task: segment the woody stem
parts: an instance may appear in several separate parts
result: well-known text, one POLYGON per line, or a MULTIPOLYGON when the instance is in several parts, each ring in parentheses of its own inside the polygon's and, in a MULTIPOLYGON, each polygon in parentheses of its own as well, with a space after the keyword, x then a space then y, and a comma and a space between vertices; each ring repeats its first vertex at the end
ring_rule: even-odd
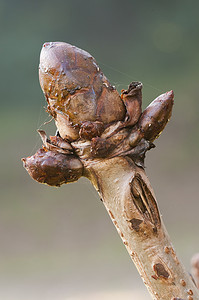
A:
POLYGON ((191 278, 177 257, 167 232, 160 217, 154 194, 144 170, 140 167, 136 166, 130 158, 126 157, 117 157, 110 159, 102 159, 90 162, 85 162, 86 171, 86 175, 91 181, 99 193, 108 212, 126 248, 138 270, 147 288, 153 299, 162 300, 189 299, 187 300, 199 299, 199 293, 191 278))

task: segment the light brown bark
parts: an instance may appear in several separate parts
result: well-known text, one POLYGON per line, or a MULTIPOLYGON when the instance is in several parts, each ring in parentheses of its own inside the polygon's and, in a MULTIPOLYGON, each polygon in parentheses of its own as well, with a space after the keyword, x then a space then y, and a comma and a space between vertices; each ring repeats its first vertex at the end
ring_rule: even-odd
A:
POLYGON ((174 249, 162 220, 159 216, 159 212, 156 203, 155 196, 145 172, 141 167, 137 167, 129 157, 117 157, 112 159, 107 159, 89 162, 85 161, 87 175, 99 193, 108 212, 131 258, 135 264, 145 284, 153 299, 163 300, 176 299, 199 299, 199 293, 191 278, 177 257, 174 249))

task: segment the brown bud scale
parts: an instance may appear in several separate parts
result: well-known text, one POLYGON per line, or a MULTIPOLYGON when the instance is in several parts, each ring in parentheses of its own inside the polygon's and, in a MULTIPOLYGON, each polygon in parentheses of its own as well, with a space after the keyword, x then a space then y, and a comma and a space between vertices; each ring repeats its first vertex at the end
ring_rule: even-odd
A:
POLYGON ((124 102, 127 112, 125 122, 124 121, 125 126, 132 126, 136 124, 139 119, 140 116, 142 111, 142 83, 138 82, 133 82, 129 85, 128 90, 122 90, 122 92, 121 97, 124 102))
POLYGON ((96 122, 87 121, 82 123, 79 134, 81 139, 82 138, 87 140, 91 140, 94 137, 101 136, 101 135, 104 130, 104 124, 101 122, 96 121, 96 122))

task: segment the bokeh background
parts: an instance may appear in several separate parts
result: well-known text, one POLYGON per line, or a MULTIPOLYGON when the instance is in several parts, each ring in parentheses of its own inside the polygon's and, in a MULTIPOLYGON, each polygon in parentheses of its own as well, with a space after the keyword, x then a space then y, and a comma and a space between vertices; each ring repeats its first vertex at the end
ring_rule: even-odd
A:
POLYGON ((38 67, 40 50, 43 43, 49 41, 65 41, 86 50, 94 55, 106 75, 119 91, 135 79, 143 82, 143 108, 161 93, 173 89, 175 93, 175 104, 172 119, 161 136, 155 143, 157 147, 147 154, 146 170, 154 188, 163 217, 178 254, 189 271, 190 257, 199 250, 198 230, 199 220, 198 216, 199 206, 198 196, 199 176, 199 90, 199 16, 199 1, 169 0, 165 1, 95 0, 48 0, 22 1, 0 0, 0 71, 1 93, 0 126, 1 130, 0 185, 0 299, 9 300, 36 300, 127 299, 151 299, 148 294, 118 235, 94 189, 86 179, 60 188, 53 188, 34 182, 22 167, 21 157, 33 154, 42 145, 36 129, 42 128, 52 135, 56 132, 53 123, 43 125, 50 119, 45 111, 45 101, 39 85, 38 76, 38 67))

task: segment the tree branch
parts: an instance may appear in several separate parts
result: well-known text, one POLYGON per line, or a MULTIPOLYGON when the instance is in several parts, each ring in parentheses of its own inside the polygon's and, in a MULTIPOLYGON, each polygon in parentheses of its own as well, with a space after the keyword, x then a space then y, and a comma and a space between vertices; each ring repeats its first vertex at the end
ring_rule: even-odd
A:
POLYGON ((57 135, 48 139, 44 131, 39 131, 44 146, 35 155, 23 159, 24 165, 31 177, 39 182, 54 186, 75 181, 82 176, 89 178, 99 193, 108 212, 119 234, 153 299, 166 300, 199 299, 199 293, 192 280, 177 257, 161 218, 154 194, 144 170, 144 160, 146 152, 155 146, 153 142, 161 133, 171 116, 173 104, 173 91, 168 92, 159 96, 142 112, 142 83, 132 81, 127 90, 123 90, 121 96, 110 83, 100 69, 95 60, 89 53, 68 44, 56 42, 44 44, 41 52, 39 69, 40 83, 48 104, 47 110, 54 118, 58 131, 57 135))
POLYGON ((108 212, 130 256, 137 268, 141 276, 153 299, 165 300, 172 299, 199 299, 198 291, 195 286, 190 277, 177 257, 175 251, 159 214, 154 194, 144 170, 136 165, 127 157, 117 158, 95 163, 89 169, 88 176, 99 193, 108 212), (136 181, 136 191, 134 191, 136 181))

